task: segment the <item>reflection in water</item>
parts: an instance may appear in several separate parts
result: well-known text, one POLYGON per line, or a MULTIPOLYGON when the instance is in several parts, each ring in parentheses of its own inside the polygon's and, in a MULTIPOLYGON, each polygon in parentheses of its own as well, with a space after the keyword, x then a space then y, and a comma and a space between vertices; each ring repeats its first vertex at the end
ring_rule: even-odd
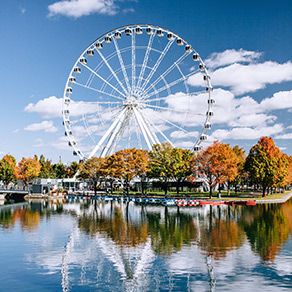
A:
MULTIPOLYGON (((104 202, 100 201, 62 202, 32 202, 26 206, 0 209, 0 230, 15 229, 16 225, 26 232, 34 231, 34 237, 42 225, 50 220, 61 221, 60 217, 72 218, 73 226, 67 238, 63 243, 64 249, 58 249, 58 253, 50 254, 47 247, 43 256, 31 256, 36 264, 48 267, 51 258, 57 259, 53 266, 58 266, 62 276, 61 286, 63 291, 76 290, 87 287, 94 290, 111 291, 130 291, 171 290, 176 291, 195 290, 203 285, 203 290, 231 290, 236 288, 233 284, 237 282, 242 284, 246 280, 239 277, 244 273, 250 280, 250 284, 260 281, 257 287, 261 289, 272 282, 291 289, 291 268, 282 265, 281 248, 288 242, 292 253, 292 230, 292 200, 286 204, 278 205, 262 205, 254 207, 234 206, 207 206, 192 208, 183 208, 133 205, 133 203, 104 202), (281 267, 282 276, 276 269, 281 267), (261 264, 261 259, 269 265, 261 264)), ((59 229, 58 224, 53 227, 59 229)))
POLYGON ((250 242, 253 250, 261 256, 263 260, 273 261, 284 243, 285 243, 292 232, 292 220, 291 216, 292 212, 292 200, 291 200, 285 204, 278 205, 274 204, 264 205, 259 206, 254 211, 247 208, 242 210, 243 219, 239 222, 243 227, 250 242))

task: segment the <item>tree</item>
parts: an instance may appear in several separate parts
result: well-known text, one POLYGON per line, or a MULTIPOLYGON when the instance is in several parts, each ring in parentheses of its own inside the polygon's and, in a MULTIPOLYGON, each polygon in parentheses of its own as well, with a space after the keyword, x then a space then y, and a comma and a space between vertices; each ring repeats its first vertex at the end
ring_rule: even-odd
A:
POLYGON ((108 165, 109 176, 123 180, 124 184, 124 190, 125 188, 128 195, 129 191, 129 183, 134 177, 139 176, 140 177, 148 171, 149 160, 147 152, 143 150, 133 148, 129 149, 121 150, 108 157, 107 161, 108 165))
POLYGON ((67 166, 67 171, 68 177, 72 178, 78 171, 80 166, 78 162, 73 161, 69 166, 68 168, 67 166))
POLYGON ((60 161, 58 163, 53 165, 53 169, 55 173, 56 178, 62 179, 67 177, 68 175, 67 171, 67 167, 60 161))
POLYGON ((41 168, 41 165, 39 161, 35 158, 22 158, 20 162, 18 164, 16 168, 16 175, 17 179, 22 180, 25 186, 27 186, 30 181, 35 178, 39 176, 41 168))
POLYGON ((7 154, 0 160, 0 181, 2 181, 4 183, 5 187, 11 182, 15 180, 16 159, 11 155, 7 154))
POLYGON ((97 193, 97 185, 101 178, 105 176, 107 172, 106 171, 106 159, 104 158, 92 157, 84 162, 84 163, 80 165, 80 171, 78 177, 85 179, 89 179, 93 185, 95 196, 97 193))
POLYGON ((55 174, 51 160, 47 159, 46 159, 44 155, 40 155, 39 161, 41 166, 41 168, 39 176, 41 178, 54 178, 55 176, 55 174))
POLYGON ((245 168, 248 172, 251 182, 255 184, 261 185, 262 189, 262 193, 263 197, 266 196, 267 192, 271 187, 283 185, 288 174, 288 160, 286 156, 280 150, 275 144, 272 138, 266 137, 262 137, 251 149, 245 163, 245 168))
POLYGON ((228 193, 230 193, 230 185, 232 185, 235 187, 235 191, 237 194, 237 186, 243 183, 243 181, 245 181, 247 177, 247 174, 244 168, 245 161, 246 157, 244 149, 239 147, 238 145, 237 145, 232 148, 232 149, 236 156, 237 160, 236 164, 237 166, 237 172, 238 172, 236 176, 232 181, 228 181, 228 193))
POLYGON ((171 162, 172 150, 173 148, 170 143, 165 143, 161 144, 156 144, 152 146, 152 149, 149 154, 150 158, 150 169, 148 173, 148 176, 152 178, 157 178, 163 182, 165 194, 167 194, 168 188, 168 182, 172 175, 171 172, 171 166, 170 168, 171 162))
POLYGON ((210 146, 206 149, 200 152, 196 158, 195 166, 195 170, 199 176, 205 178, 209 186, 209 193, 211 198, 212 196, 213 189, 217 184, 222 184, 228 181, 233 181, 238 174, 237 163, 237 159, 236 155, 232 149, 229 144, 225 144, 216 142, 210 146))
POLYGON ((288 186, 292 185, 292 156, 287 156, 288 164, 288 173, 285 180, 285 185, 288 186))

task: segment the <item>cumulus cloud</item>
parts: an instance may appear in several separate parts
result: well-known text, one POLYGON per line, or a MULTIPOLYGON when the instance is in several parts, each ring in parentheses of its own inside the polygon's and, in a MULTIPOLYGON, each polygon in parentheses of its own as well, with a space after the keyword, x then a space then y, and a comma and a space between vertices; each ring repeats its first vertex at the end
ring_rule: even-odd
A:
MULTIPOLYGON (((261 55, 261 53, 253 51, 247 51, 242 49, 236 50, 231 49, 218 53, 214 53, 205 61, 210 70, 211 80, 214 87, 219 86, 228 89, 238 96, 246 93, 253 92, 262 89, 271 84, 278 84, 283 82, 292 81, 292 62, 280 63, 269 61, 259 63, 258 60, 261 55)), ((198 74, 193 74, 187 81, 190 86, 198 86, 201 79, 198 74)))
POLYGON ((265 87, 270 84, 274 84, 281 83, 287 81, 292 81, 292 63, 290 62, 280 64, 276 62, 269 61, 262 63, 245 65, 236 63, 223 68, 220 68, 211 73, 212 81, 213 86, 221 86, 230 88, 231 91, 236 94, 239 95, 250 92, 254 92, 265 87))
MULTIPOLYGON (((62 0, 52 4, 48 6, 49 16, 61 15, 69 17, 78 18, 84 16, 95 14, 114 15, 118 13, 119 9, 117 5, 115 0, 62 0)), ((123 10, 123 12, 128 12, 134 10, 132 8, 128 8, 123 10)))
POLYGON ((219 129, 213 132, 211 136, 211 139, 216 140, 223 140, 227 139, 234 140, 251 140, 258 139, 263 136, 270 136, 278 134, 282 132, 283 132, 284 128, 282 124, 276 124, 272 126, 263 127, 251 128, 250 127, 232 128, 231 130, 225 129, 219 129))
POLYGON ((292 90, 290 91, 282 91, 275 93, 272 97, 263 99, 260 105, 263 110, 271 111, 272 110, 291 109, 292 109, 292 90))
POLYGON ((46 120, 39 123, 33 123, 25 127, 24 130, 33 132, 38 131, 43 131, 48 133, 52 133, 57 132, 57 128, 54 125, 52 121, 48 121, 46 120))
POLYGON ((285 134, 284 134, 276 136, 276 139, 286 139, 284 140, 288 139, 292 139, 292 133, 287 133, 285 134))
POLYGON ((262 53, 253 51, 249 51, 241 49, 239 50, 232 49, 228 49, 223 52, 217 52, 210 55, 206 60, 206 65, 211 69, 228 65, 235 63, 250 63, 255 61, 258 60, 262 53))
MULTIPOLYGON (((62 111, 63 99, 55 96, 51 96, 38 101, 38 102, 34 103, 29 103, 25 108, 25 112, 37 113, 45 118, 54 118, 62 116, 62 111)), ((95 113, 98 109, 98 105, 93 102, 86 102, 80 101, 76 102, 71 100, 70 107, 70 116, 81 116, 85 114, 95 113)))

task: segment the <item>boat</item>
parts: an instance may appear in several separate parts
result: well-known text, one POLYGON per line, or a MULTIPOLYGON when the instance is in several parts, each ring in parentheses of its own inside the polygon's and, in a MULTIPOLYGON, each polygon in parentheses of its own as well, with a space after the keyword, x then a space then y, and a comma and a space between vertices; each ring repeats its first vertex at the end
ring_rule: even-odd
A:
POLYGON ((187 203, 188 206, 191 207, 198 206, 199 205, 199 201, 195 200, 189 200, 187 203))
POLYGON ((178 207, 182 207, 187 206, 187 201, 183 199, 178 199, 177 201, 176 199, 176 204, 178 207))
POLYGON ((255 206, 256 204, 256 200, 250 200, 246 201, 246 206, 255 206))

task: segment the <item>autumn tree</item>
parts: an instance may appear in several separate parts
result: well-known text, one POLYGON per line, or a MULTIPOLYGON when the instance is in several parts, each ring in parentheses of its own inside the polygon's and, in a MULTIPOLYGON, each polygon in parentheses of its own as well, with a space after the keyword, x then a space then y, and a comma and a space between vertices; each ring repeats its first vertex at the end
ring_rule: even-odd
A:
POLYGON ((212 193, 215 186, 219 184, 222 184, 228 181, 233 181, 238 174, 237 161, 236 155, 232 149, 229 144, 225 144, 216 142, 210 146, 206 149, 200 152, 197 156, 195 162, 195 172, 200 176, 205 179, 209 186, 209 191, 210 197, 212 197, 212 193))
POLYGON ((288 164, 288 171, 285 181, 285 186, 289 186, 292 185, 292 156, 287 156, 288 164))
POLYGON ((97 193, 97 184, 101 181, 99 180, 107 174, 106 169, 106 159, 104 158, 92 157, 81 164, 79 169, 79 173, 78 177, 80 178, 87 179, 93 184, 94 192, 95 196, 97 193))
POLYGON ((132 148, 133 149, 127 149, 118 151, 112 155, 107 159, 109 175, 115 178, 122 179, 124 183, 124 188, 128 195, 129 191, 129 182, 135 177, 144 175, 148 170, 149 160, 147 152, 144 150, 132 148))
POLYGON ((39 176, 41 169, 41 165, 37 158, 22 158, 20 162, 18 164, 16 168, 16 175, 17 179, 22 180, 25 186, 27 186, 30 181, 39 176))
POLYGON ((2 181, 4 183, 5 187, 11 182, 15 180, 16 159, 11 155, 7 154, 0 160, 0 181, 2 181))
POLYGON ((262 137, 251 149, 245 163, 245 168, 248 172, 250 180, 253 184, 260 185, 262 188, 262 195, 266 196, 268 190, 273 187, 283 185, 288 174, 288 160, 286 156, 280 150, 275 144, 272 138, 266 137, 262 137))

